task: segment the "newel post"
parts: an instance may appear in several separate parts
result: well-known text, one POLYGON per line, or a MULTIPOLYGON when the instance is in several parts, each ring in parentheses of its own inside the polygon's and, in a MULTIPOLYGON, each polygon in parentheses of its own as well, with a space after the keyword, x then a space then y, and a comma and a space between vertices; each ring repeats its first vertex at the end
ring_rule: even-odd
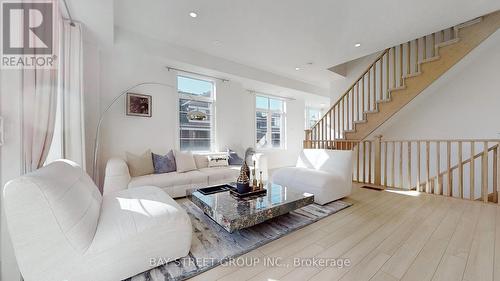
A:
POLYGON ((378 135, 376 136, 375 145, 375 149, 374 154, 375 152, 374 159, 375 163, 374 164, 374 184, 377 185, 381 185, 381 176, 382 172, 381 167, 381 143, 382 135, 378 135))
POLYGON ((310 148, 312 147, 311 143, 312 139, 312 130, 310 129, 306 129, 305 132, 305 139, 303 145, 304 148, 307 149, 305 148, 310 148))

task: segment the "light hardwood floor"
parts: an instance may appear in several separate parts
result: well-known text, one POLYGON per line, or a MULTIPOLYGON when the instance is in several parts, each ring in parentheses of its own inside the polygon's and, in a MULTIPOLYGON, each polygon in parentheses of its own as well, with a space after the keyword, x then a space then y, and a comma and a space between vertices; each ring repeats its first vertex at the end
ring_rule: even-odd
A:
POLYGON ((410 280, 468 280, 472 281, 485 280, 500 280, 500 206, 414 192, 394 191, 378 191, 355 187, 352 195, 344 200, 351 202, 355 205, 248 253, 244 257, 260 259, 256 266, 219 266, 189 280, 263 280, 267 281, 280 280, 370 280, 375 281, 410 280), (294 258, 348 258, 352 266, 342 268, 332 267, 298 267, 293 264, 294 258), (267 266, 262 263, 266 257, 271 258, 281 258, 280 262, 281 266, 267 266))

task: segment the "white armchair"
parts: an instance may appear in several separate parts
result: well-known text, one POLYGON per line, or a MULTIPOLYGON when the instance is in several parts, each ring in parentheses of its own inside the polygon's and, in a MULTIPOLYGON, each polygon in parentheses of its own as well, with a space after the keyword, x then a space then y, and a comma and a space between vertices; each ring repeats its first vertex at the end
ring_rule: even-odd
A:
POLYGON ((280 168, 272 174, 272 182, 282 185, 294 190, 314 194, 315 199, 315 203, 323 205, 347 196, 351 194, 352 184, 352 176, 353 156, 351 151, 327 150, 323 149, 304 149, 299 156, 295 167, 290 167, 280 168))
POLYGON ((187 255, 190 249, 192 234, 191 222, 186 212, 171 198, 159 188, 148 186, 133 188, 110 193, 102 197, 97 188, 87 174, 73 162, 60 160, 38 170, 7 183, 3 192, 8 229, 12 240, 19 267, 25 281, 47 281, 60 280, 83 281, 93 280, 106 281, 122 280, 152 268, 149 259, 157 257, 173 260, 187 255))

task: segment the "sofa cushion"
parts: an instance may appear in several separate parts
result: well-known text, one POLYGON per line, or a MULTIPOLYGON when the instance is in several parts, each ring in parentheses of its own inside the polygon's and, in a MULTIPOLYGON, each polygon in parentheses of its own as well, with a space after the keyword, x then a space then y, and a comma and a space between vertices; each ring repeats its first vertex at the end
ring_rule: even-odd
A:
POLYGON ((151 186, 142 186, 112 193, 103 197, 102 209, 97 229, 90 252, 99 252, 126 241, 132 241, 147 231, 156 228, 168 226, 172 232, 191 227, 190 219, 186 212, 175 201, 159 188, 151 186))
POLYGON ((229 158, 227 154, 221 154, 219 155, 209 155, 208 158, 208 167, 221 167, 228 166, 228 158, 229 158))
POLYGON ((208 167, 208 155, 200 154, 193 154, 193 155, 197 169, 206 168, 208 167))
POLYGON ((160 174, 154 174, 132 178, 128 185, 130 189, 130 187, 134 187, 150 185, 159 187, 164 188, 174 186, 186 185, 191 184, 198 184, 201 186, 207 184, 207 175, 198 171, 190 171, 182 173, 175 172, 160 174))
POLYGON ((154 169, 154 173, 156 174, 163 173, 167 173, 176 171, 176 164, 174 154, 172 150, 171 150, 164 156, 160 155, 153 153, 152 152, 152 157, 154 169))
POLYGON ((213 167, 200 169, 199 171, 204 174, 208 177, 208 185, 213 185, 227 183, 236 181, 239 175, 240 167, 238 166, 227 166, 225 167, 213 167))
POLYGON ((189 253, 192 237, 192 228, 189 216, 175 201, 159 188, 150 186, 122 190, 104 196, 101 215, 92 246, 81 261, 74 265, 72 272, 75 276, 69 276, 66 280, 123 280, 140 272, 151 269, 150 259, 160 257, 164 259, 174 260, 185 256, 189 253))
POLYGON ((154 173, 154 169, 153 164, 151 150, 148 150, 141 155, 137 155, 127 152, 126 153, 127 162, 129 169, 130 175, 133 177, 151 174, 154 173))
POLYGON ((177 172, 181 172, 179 173, 195 170, 197 169, 194 159, 193 155, 190 151, 184 152, 176 150, 175 153, 175 159, 177 168, 177 172))

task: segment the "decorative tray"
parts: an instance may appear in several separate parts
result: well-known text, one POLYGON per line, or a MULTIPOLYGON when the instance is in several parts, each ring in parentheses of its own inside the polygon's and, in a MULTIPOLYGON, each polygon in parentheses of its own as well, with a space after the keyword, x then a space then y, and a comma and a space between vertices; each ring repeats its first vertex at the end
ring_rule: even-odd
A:
POLYGON ((268 192, 267 191, 266 189, 256 190, 258 191, 252 191, 245 193, 240 193, 234 188, 232 188, 229 190, 232 195, 237 197, 240 198, 250 197, 251 196, 264 195, 268 192))
POLYGON ((214 186, 203 188, 198 189, 197 191, 204 195, 208 195, 226 191, 233 189, 235 187, 233 187, 229 185, 226 184, 222 185, 214 186))
POLYGON ((232 195, 239 198, 243 198, 253 196, 264 195, 268 192, 267 191, 266 189, 256 190, 258 191, 252 191, 245 193, 239 193, 236 188, 234 183, 228 183, 230 184, 226 184, 214 186, 203 188, 198 189, 197 191, 204 195, 209 195, 221 192, 229 191, 231 195, 232 195))

